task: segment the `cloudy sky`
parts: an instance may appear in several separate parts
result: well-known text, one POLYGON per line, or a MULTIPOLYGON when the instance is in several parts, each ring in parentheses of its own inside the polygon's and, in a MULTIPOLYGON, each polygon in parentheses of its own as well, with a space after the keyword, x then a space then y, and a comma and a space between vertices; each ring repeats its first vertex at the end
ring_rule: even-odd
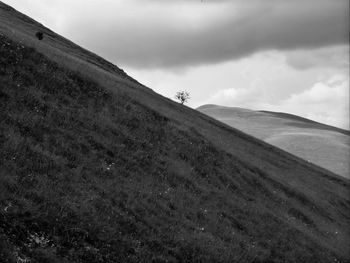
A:
POLYGON ((189 91, 192 97, 188 105, 194 108, 207 103, 261 110, 268 110, 292 113, 349 130, 349 0, 305 0, 301 1, 281 0, 94 0, 2 0, 6 3, 37 20, 55 31, 116 64, 139 81, 165 96, 172 98, 177 91, 184 90, 189 91))

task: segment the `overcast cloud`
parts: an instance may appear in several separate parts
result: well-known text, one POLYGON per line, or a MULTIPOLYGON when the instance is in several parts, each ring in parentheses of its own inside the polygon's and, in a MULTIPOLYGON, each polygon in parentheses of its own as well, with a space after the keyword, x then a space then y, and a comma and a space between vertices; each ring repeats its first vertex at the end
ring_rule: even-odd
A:
POLYGON ((85 21, 80 17, 67 17, 70 26, 67 32, 71 35, 77 35, 77 39, 83 44, 94 47, 97 52, 112 55, 114 59, 123 64, 134 67, 180 67, 223 62, 244 57, 259 51, 273 49, 283 50, 298 49, 307 49, 347 43, 348 39, 349 26, 347 12, 348 1, 338 0, 322 0, 296 1, 269 1, 256 1, 255 6, 249 1, 220 1, 221 3, 207 0, 206 2, 194 1, 164 1, 157 0, 139 7, 140 1, 134 1, 126 7, 122 4, 115 6, 113 20, 106 23, 101 23, 101 18, 97 16, 91 22, 91 17, 87 16, 85 21), (142 17, 142 23, 134 21, 134 17, 142 17), (93 27, 91 31, 84 30, 84 27, 93 27))
POLYGON ((7 2, 21 2, 29 6, 36 2, 37 11, 52 21, 60 31, 70 36, 81 44, 123 65, 142 68, 147 67, 180 67, 223 62, 241 58, 260 51, 274 49, 280 50, 309 49, 348 43, 349 35, 348 8, 348 0, 315 0, 297 1, 275 0, 252 0, 248 1, 236 0, 206 0, 202 2, 198 0, 113 0, 98 1, 74 0, 54 0, 48 1, 10 0, 7 2))

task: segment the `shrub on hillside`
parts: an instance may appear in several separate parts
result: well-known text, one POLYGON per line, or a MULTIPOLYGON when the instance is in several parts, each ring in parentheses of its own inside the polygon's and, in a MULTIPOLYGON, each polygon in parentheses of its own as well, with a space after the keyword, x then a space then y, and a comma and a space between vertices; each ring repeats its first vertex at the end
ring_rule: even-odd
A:
POLYGON ((40 40, 42 40, 44 35, 42 31, 41 33, 40 31, 36 33, 35 36, 40 40))

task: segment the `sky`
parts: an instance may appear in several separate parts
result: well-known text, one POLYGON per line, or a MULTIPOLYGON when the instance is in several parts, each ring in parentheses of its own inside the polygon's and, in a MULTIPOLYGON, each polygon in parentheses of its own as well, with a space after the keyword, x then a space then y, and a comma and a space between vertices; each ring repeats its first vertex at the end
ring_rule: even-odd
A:
POLYGON ((28 15, 58 33, 107 59, 126 71, 131 76, 160 94, 173 99, 176 92, 181 90, 188 91, 191 97, 187 105, 194 108, 206 104, 214 104, 258 110, 266 110, 291 113, 324 123, 342 128, 349 129, 349 0, 305 0, 301 1, 281 0, 87 0, 2 0, 7 4, 28 15))

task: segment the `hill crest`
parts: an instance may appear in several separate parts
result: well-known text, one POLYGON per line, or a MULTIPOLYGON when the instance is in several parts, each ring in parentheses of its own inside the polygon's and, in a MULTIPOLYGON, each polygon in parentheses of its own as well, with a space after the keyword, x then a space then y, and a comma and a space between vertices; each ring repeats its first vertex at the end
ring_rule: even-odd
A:
POLYGON ((216 105, 204 105, 196 109, 223 122, 231 126, 274 145, 302 158, 323 167, 349 179, 349 174, 350 142, 349 131, 320 123, 298 116, 286 113, 266 111, 257 111, 233 107, 228 107, 216 105))

